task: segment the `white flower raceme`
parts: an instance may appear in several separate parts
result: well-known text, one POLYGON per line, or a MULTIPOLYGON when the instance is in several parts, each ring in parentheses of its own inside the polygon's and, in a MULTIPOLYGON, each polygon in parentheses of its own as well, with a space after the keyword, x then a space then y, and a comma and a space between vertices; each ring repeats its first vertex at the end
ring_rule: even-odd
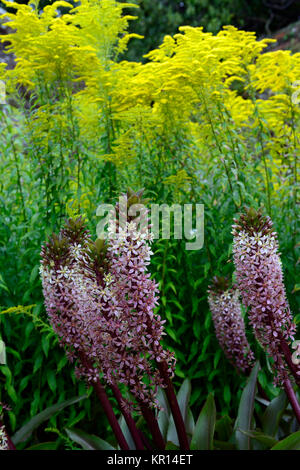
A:
POLYGON ((292 363, 288 344, 293 340, 296 329, 286 296, 283 280, 282 264, 280 259, 276 234, 273 230, 273 224, 269 217, 265 217, 259 212, 250 209, 240 216, 233 228, 234 241, 233 249, 237 283, 245 307, 249 308, 249 319, 257 339, 262 346, 274 360, 274 371, 276 375, 275 383, 279 386, 283 384, 288 375, 287 363, 291 366, 293 374, 297 377, 298 372, 292 363))
POLYGON ((9 446, 7 437, 6 433, 5 428, 4 426, 0 426, 0 450, 9 450, 9 446))

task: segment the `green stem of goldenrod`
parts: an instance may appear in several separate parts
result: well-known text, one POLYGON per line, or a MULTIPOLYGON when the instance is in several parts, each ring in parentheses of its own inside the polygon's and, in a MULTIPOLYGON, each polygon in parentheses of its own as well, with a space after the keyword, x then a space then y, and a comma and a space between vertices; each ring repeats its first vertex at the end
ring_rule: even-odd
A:
POLYGON ((11 137, 10 138, 11 146, 15 164, 17 176, 17 185, 18 187, 21 200, 23 216, 24 222, 27 223, 25 204, 24 196, 22 187, 21 176, 19 165, 16 148, 14 142, 12 135, 12 128, 8 121, 4 110, 2 114, 4 120, 11 137))

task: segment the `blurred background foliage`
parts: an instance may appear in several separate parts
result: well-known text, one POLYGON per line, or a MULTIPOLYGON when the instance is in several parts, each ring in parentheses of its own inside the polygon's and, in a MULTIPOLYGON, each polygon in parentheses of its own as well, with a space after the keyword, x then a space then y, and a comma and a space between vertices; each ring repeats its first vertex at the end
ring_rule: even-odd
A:
MULTIPOLYGON (((136 3, 140 9, 135 13, 139 20, 130 24, 130 31, 144 36, 144 41, 134 40, 131 48, 126 52, 125 57, 129 60, 141 60, 142 56, 159 45, 166 34, 174 34, 180 25, 203 26, 206 31, 217 33, 222 26, 230 24, 248 31, 255 31, 260 36, 270 35, 276 31, 300 19, 299 1, 295 0, 254 0, 250 2, 246 0, 160 0, 156 1, 148 0, 128 0, 127 3, 136 3)), ((50 0, 41 0, 39 4, 41 8, 54 2, 50 0)), ((17 0, 17 3, 31 3, 26 0, 17 0)))
POLYGON ((268 35, 277 30, 300 18, 299 5, 297 1, 283 0, 254 0, 250 2, 246 0, 186 0, 182 1, 170 0, 165 0, 154 2, 150 0, 133 0, 139 5, 140 9, 137 14, 139 20, 132 24, 131 30, 145 37, 144 41, 134 40, 134 47, 127 55, 129 59, 135 60, 137 53, 139 57, 160 44, 165 34, 173 34, 181 25, 203 26, 206 31, 217 33, 222 26, 230 24, 248 31, 255 31, 260 36, 268 35))
MULTIPOLYGON (((205 246, 200 251, 186 251, 184 240, 156 240, 151 270, 161 290, 160 315, 167 320, 167 344, 177 356, 175 386, 187 376, 193 383, 191 402, 197 413, 210 392, 214 392, 218 414, 235 413, 245 378, 239 377, 226 360, 216 340, 207 301, 207 288, 213 275, 232 275, 231 250, 231 223, 243 204, 265 207, 278 231, 288 297, 298 324, 300 319, 297 278, 297 156, 299 152, 299 106, 291 101, 295 81, 300 79, 300 57, 287 52, 260 53, 268 43, 258 42, 253 35, 228 28, 219 32, 222 25, 230 23, 265 35, 266 28, 280 27, 295 19, 297 2, 239 2, 233 1, 139 2, 140 9, 129 10, 140 19, 134 22, 123 18, 121 8, 106 0, 101 2, 105 11, 95 1, 83 2, 84 10, 76 13, 81 29, 68 21, 55 21, 55 14, 48 9, 41 29, 41 17, 25 11, 18 18, 12 17, 16 33, 2 38, 11 41, 12 51, 19 60, 15 69, 0 74, 7 84, 7 105, 0 107, 1 130, 0 141, 1 162, 0 199, 0 305, 5 314, 0 315, 0 332, 7 346, 7 364, 0 366, 0 400, 8 402, 12 409, 8 414, 11 432, 47 406, 85 392, 85 385, 75 380, 73 371, 47 325, 38 270, 40 247, 53 230, 58 230, 67 216, 82 213, 87 220, 92 233, 96 235, 96 207, 103 202, 115 202, 122 191, 144 187, 146 197, 156 203, 202 203, 205 207, 205 246), (181 24, 201 25, 217 37, 191 28, 182 30, 175 40, 167 35, 162 46, 145 58, 141 56, 161 43, 164 34, 174 35, 181 24), (132 37, 127 50, 127 32, 145 35, 143 40, 132 37), (137 63, 119 62, 123 58, 135 59, 137 63)), ((53 432, 82 423, 85 430, 106 437, 107 425, 93 396, 69 408, 49 421, 53 432)), ((260 383, 273 398, 279 391, 273 388, 268 363, 248 332, 250 341, 264 367, 259 374, 260 383)), ((38 442, 45 435, 34 434, 31 443, 38 442)), ((60 6, 62 12, 68 12, 68 7, 60 6)), ((61 446, 66 444, 60 435, 61 446)))

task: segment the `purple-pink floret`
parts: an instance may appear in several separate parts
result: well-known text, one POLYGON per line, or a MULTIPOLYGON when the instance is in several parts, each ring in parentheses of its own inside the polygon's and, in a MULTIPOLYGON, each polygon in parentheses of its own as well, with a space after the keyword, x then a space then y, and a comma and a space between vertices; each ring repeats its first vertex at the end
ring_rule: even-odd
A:
POLYGON ((216 334, 219 343, 229 361, 236 367, 238 371, 248 374, 254 365, 255 357, 251 349, 246 336, 244 320, 242 315, 241 306, 239 298, 239 293, 235 288, 216 289, 212 285, 209 290, 208 300, 212 316, 216 334))
POLYGON ((250 209, 247 213, 241 215, 239 220, 235 220, 236 225, 233 226, 234 241, 233 248, 237 284, 245 307, 249 308, 249 318, 256 337, 258 341, 274 360, 275 384, 281 386, 288 375, 288 371, 282 351, 282 341, 289 343, 294 339, 296 328, 286 297, 283 279, 282 266, 278 250, 277 234, 273 230, 273 225, 270 217, 265 217, 260 213, 250 209))

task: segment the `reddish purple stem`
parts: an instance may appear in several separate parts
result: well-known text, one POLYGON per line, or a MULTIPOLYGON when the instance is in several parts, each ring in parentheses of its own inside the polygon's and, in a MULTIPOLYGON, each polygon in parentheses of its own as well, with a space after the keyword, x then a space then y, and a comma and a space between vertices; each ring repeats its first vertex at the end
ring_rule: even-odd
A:
POLYGON ((166 393, 170 407, 173 417, 177 432, 181 450, 190 450, 187 434, 186 433, 184 421, 180 410, 173 386, 168 373, 168 365, 164 362, 157 362, 158 368, 162 377, 166 384, 166 393))
POLYGON ((127 425, 129 429, 136 446, 136 450, 144 450, 144 445, 139 431, 136 426, 136 425, 130 413, 125 410, 124 407, 123 398, 121 393, 117 386, 114 384, 112 384, 111 387, 113 393, 118 403, 127 425))
POLYGON ((98 379, 97 382, 93 384, 93 386, 100 401, 113 431, 122 450, 129 450, 129 447, 116 417, 112 407, 108 399, 107 395, 103 386, 98 379))
POLYGON ((296 395, 289 379, 286 379, 284 383, 284 388, 288 398, 290 402, 298 422, 300 425, 300 408, 296 395))
POLYGON ((143 416, 148 426, 154 442, 156 446, 159 450, 164 450, 165 448, 165 442, 161 433, 157 420, 156 420, 154 412, 146 405, 142 402, 139 402, 140 408, 143 416))
POLYGON ((280 341, 281 346, 286 362, 287 363, 289 367, 291 372, 293 375, 298 386, 300 386, 300 377, 297 373, 299 369, 297 369, 296 365, 293 363, 291 354, 290 349, 287 343, 284 339, 281 339, 281 343, 280 341))
MULTIPOLYGON (((97 382, 93 383, 93 387, 95 390, 101 404, 107 417, 113 431, 122 450, 129 450, 129 447, 117 419, 113 409, 110 403, 108 398, 104 387, 98 378, 97 382)), ((88 369, 91 368, 90 362, 83 351, 79 351, 79 356, 82 362, 88 369)))

